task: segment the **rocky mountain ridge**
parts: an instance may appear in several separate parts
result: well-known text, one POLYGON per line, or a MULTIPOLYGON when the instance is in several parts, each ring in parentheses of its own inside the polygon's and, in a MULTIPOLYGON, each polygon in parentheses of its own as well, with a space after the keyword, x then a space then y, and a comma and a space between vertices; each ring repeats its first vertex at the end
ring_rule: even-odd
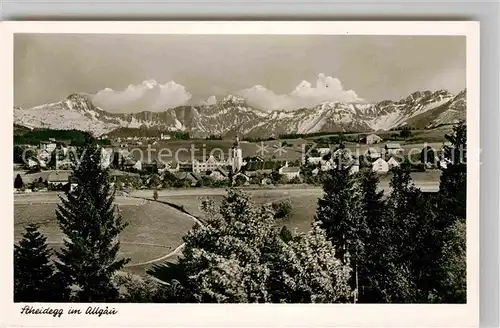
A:
POLYGON ((167 132, 180 131, 187 132, 196 137, 215 135, 267 136, 271 134, 329 132, 362 132, 388 130, 399 127, 430 128, 442 125, 451 124, 460 119, 466 119, 466 90, 454 95, 445 90, 432 91, 418 91, 399 101, 384 101, 372 104, 358 103, 325 102, 312 107, 298 109, 293 111, 275 111, 267 112, 248 106, 243 98, 230 95, 213 105, 182 106, 159 112, 142 111, 128 114, 110 113, 92 103, 90 96, 82 94, 73 94, 60 102, 42 105, 27 109, 14 107, 14 123, 22 126, 58 129, 74 129, 91 132, 96 135, 106 134, 120 127, 135 128, 152 128, 167 132))

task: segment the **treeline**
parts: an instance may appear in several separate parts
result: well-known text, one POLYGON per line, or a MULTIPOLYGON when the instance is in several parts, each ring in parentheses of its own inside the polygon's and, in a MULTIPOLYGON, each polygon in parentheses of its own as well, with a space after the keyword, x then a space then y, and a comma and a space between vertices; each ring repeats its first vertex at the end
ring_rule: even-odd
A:
POLYGON ((23 238, 15 248, 15 301, 140 302, 283 303, 466 303, 466 260, 465 256, 466 204, 466 155, 456 156, 456 151, 466 147, 466 126, 462 123, 455 127, 453 135, 447 136, 452 146, 445 148, 445 156, 451 162, 442 173, 439 192, 435 194, 423 193, 412 184, 407 166, 403 165, 393 171, 390 196, 386 198, 377 190, 378 176, 369 169, 354 175, 350 174, 343 151, 336 153, 338 165, 328 173, 323 183, 323 195, 318 201, 314 223, 308 233, 297 234, 279 225, 278 207, 256 205, 246 193, 230 188, 219 205, 211 201, 203 201, 204 227, 197 225, 183 238, 185 245, 182 257, 175 263, 167 263, 154 267, 149 273, 165 283, 160 284, 149 278, 118 277, 115 273, 127 263, 127 259, 117 260, 119 243, 115 240, 126 224, 112 207, 113 199, 103 171, 87 156, 74 174, 79 182, 76 190, 66 195, 68 200, 59 205, 56 215, 60 228, 66 236, 63 250, 57 251, 55 265, 49 260, 50 254, 45 239, 34 226, 28 228, 23 238))
POLYGON ((333 134, 333 137, 338 136, 349 134, 357 134, 360 132, 356 131, 349 131, 337 132, 333 132, 329 131, 331 132, 319 132, 304 134, 294 133, 286 134, 282 134, 278 137, 281 139, 291 139, 306 138, 310 138, 324 136, 332 136, 333 134))
POLYGON ((34 129, 19 135, 14 136, 14 144, 17 145, 29 144, 30 145, 37 145, 44 141, 49 141, 49 139, 54 139, 58 142, 65 142, 75 146, 80 146, 84 144, 86 139, 93 137, 90 133, 82 131, 76 130, 65 130, 43 129, 34 129))

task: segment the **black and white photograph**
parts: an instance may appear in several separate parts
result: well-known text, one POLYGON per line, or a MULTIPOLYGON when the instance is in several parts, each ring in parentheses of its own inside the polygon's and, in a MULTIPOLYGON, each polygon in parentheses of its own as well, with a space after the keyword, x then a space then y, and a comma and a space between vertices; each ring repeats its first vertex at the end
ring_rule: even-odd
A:
POLYGON ((468 37, 463 34, 319 34, 87 33, 83 28, 81 33, 14 33, 13 38, 13 303, 19 303, 21 314, 65 315, 50 303, 107 303, 80 310, 106 316, 122 303, 281 303, 394 304, 468 304, 469 286, 468 255, 468 224, 477 225, 477 208, 470 209, 467 154, 468 117, 478 117, 479 108, 469 106, 468 37))

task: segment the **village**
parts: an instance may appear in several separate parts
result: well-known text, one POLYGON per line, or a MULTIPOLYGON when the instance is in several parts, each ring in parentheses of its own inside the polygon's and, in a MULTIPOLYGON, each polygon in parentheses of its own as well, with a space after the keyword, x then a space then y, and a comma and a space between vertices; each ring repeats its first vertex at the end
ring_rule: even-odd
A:
MULTIPOLYGON (((110 145, 101 145, 101 166, 110 169, 109 174, 112 183, 117 190, 134 189, 152 189, 198 187, 226 187, 230 185, 242 187, 267 187, 298 184, 320 185, 323 174, 337 165, 339 153, 343 153, 345 165, 349 166, 352 174, 359 172, 360 168, 367 167, 381 175, 387 175, 391 169, 398 166, 405 160, 409 160, 414 171, 437 170, 446 167, 446 162, 441 159, 442 149, 433 149, 429 146, 422 148, 416 147, 407 152, 399 143, 386 142, 377 134, 369 134, 361 138, 358 145, 331 144, 327 147, 317 147, 312 143, 298 145, 295 150, 298 155, 294 160, 277 157, 261 156, 258 143, 255 153, 244 155, 241 145, 249 143, 236 137, 226 157, 217 155, 223 153, 213 151, 203 156, 194 156, 181 158, 167 158, 144 156, 143 148, 136 148, 145 144, 151 146, 163 141, 163 146, 169 147, 170 136, 162 133, 158 138, 141 138, 137 137, 115 138, 110 145), (359 145, 365 146, 365 151, 360 154, 359 145)), ((71 179, 71 168, 76 158, 76 147, 66 142, 50 138, 37 146, 25 145, 22 162, 14 164, 14 192, 37 192, 72 189, 76 186, 71 179)), ((182 145, 187 146, 190 142, 186 140, 182 145)), ((106 140, 104 136, 99 140, 106 140)))

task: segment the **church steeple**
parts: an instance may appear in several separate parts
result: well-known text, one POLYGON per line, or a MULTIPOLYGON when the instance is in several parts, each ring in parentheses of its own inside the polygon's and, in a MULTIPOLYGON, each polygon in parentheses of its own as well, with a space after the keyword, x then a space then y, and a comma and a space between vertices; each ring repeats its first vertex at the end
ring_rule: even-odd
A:
POLYGON ((242 151, 240 147, 239 140, 238 136, 236 136, 233 145, 231 153, 232 169, 233 172, 239 172, 243 164, 242 151))
POLYGON ((233 144, 233 148, 238 148, 240 147, 239 142, 239 138, 240 137, 236 136, 233 144))

